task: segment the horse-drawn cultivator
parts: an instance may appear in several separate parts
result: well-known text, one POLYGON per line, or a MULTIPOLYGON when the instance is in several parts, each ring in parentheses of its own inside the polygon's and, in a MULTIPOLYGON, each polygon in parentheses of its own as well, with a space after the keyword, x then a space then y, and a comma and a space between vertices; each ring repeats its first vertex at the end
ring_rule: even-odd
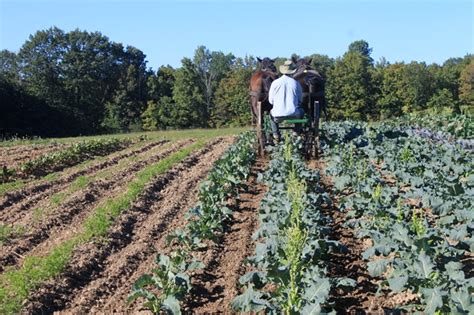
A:
MULTIPOLYGON (((303 152, 307 159, 313 159, 317 157, 319 149, 319 134, 321 111, 325 109, 324 84, 324 79, 318 72, 311 68, 309 60, 305 59, 296 60, 292 59, 297 66, 297 71, 292 77, 300 83, 303 91, 303 100, 301 105, 305 113, 304 117, 300 119, 287 119, 281 124, 280 129, 294 129, 298 123, 302 128, 300 134, 303 140, 303 152)), ((251 104, 253 116, 256 127, 258 142, 258 151, 260 156, 264 156, 266 151, 266 146, 271 140, 269 127, 270 111, 272 106, 268 101, 268 94, 271 82, 277 78, 276 68, 273 64, 274 60, 267 58, 262 59, 258 59, 261 65, 261 70, 256 71, 251 78, 250 87, 251 104)))
MULTIPOLYGON (((316 100, 313 101, 313 97, 309 96, 310 100, 308 106, 309 111, 306 113, 304 118, 298 119, 287 119, 279 129, 294 129, 295 124, 302 124, 301 135, 303 139, 304 146, 303 148, 305 156, 309 159, 313 159, 317 157, 319 149, 319 135, 320 113, 321 109, 320 102, 316 100)), ((264 120, 264 111, 262 107, 262 103, 259 101, 257 105, 257 114, 256 129, 258 141, 258 152, 260 156, 264 156, 268 137, 268 130, 267 125, 264 120)))

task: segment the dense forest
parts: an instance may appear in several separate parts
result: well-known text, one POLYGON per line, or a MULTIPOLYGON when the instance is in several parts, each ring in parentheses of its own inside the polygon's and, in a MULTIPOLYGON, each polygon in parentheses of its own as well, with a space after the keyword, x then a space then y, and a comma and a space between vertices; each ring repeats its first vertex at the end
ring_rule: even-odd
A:
MULTIPOLYGON (((238 57, 198 46, 191 58, 184 57, 179 68, 163 66, 156 70, 147 67, 146 54, 137 48, 114 42, 100 33, 77 30, 69 32, 53 27, 30 36, 17 53, 6 50, 0 51, 0 95, 1 99, 0 136, 61 136, 181 128, 234 126, 251 124, 248 88, 250 75, 258 66, 254 56, 238 57)), ((311 58, 311 65, 326 78, 326 92, 330 119, 351 119, 374 120, 394 117, 409 113, 445 113, 474 112, 474 55, 467 55, 462 58, 450 58, 441 65, 414 61, 409 63, 398 62, 392 63, 384 59, 375 62, 371 56, 372 49, 366 41, 360 40, 350 44, 347 51, 342 57, 332 58, 318 53, 308 56, 292 56, 311 58)), ((291 56, 279 56, 275 62, 277 66, 291 56)))

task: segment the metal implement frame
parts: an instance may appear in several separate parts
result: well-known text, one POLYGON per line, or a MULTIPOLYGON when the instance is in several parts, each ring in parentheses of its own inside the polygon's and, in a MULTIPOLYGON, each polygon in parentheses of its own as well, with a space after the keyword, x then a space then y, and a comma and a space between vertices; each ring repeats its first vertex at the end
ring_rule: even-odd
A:
MULTIPOLYGON (((317 159, 319 154, 320 141, 319 140, 320 115, 321 111, 321 104, 317 101, 312 102, 313 93, 310 93, 308 103, 308 116, 305 126, 303 126, 304 133, 305 153, 308 159, 317 159)), ((265 138, 263 124, 263 112, 260 100, 257 104, 257 115, 256 128, 258 143, 258 155, 265 158, 265 138)), ((306 121, 301 119, 297 119, 293 120, 289 120, 290 122, 295 121, 306 121)), ((281 127, 281 129, 290 129, 294 127, 281 127)))

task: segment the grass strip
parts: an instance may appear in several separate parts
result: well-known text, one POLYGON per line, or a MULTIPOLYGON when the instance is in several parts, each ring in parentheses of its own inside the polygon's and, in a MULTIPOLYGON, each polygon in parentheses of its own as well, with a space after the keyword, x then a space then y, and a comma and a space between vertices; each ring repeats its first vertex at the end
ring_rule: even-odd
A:
POLYGON ((16 180, 16 181, 0 184, 0 197, 4 195, 5 193, 20 189, 32 182, 34 182, 38 184, 41 183, 46 183, 47 181, 51 181, 56 179, 59 177, 59 173, 50 173, 42 178, 34 181, 30 181, 21 179, 16 180))
POLYGON ((194 144, 182 149, 157 163, 150 166, 137 173, 135 180, 129 183, 125 193, 117 197, 108 199, 103 206, 99 207, 88 217, 84 223, 84 231, 75 235, 69 240, 53 248, 50 253, 45 256, 32 256, 26 257, 22 266, 18 269, 11 270, 7 271, 0 276, 0 314, 12 314, 19 313, 23 304, 27 300, 29 293, 36 289, 41 283, 57 275, 65 269, 72 255, 74 248, 78 245, 86 243, 95 237, 101 237, 106 236, 108 230, 112 225, 114 221, 122 212, 130 207, 132 203, 139 195, 143 190, 148 182, 154 177, 164 173, 169 170, 172 166, 182 161, 193 151, 202 148, 207 141, 201 140, 194 144))
POLYGON ((0 184, 0 196, 2 196, 7 192, 24 187, 26 183, 26 181, 24 180, 17 180, 17 181, 0 184))
POLYGON ((117 171, 122 169, 126 167, 130 164, 143 161, 149 158, 151 154, 156 154, 155 150, 162 150, 169 147, 171 143, 166 143, 150 150, 145 152, 146 156, 140 156, 141 153, 127 158, 122 159, 119 163, 109 168, 104 169, 92 175, 83 175, 76 178, 71 184, 67 191, 62 191, 55 194, 50 198, 50 207, 58 206, 64 202, 68 198, 73 194, 80 190, 85 188, 88 184, 94 181, 101 179, 107 179, 111 176, 117 171))

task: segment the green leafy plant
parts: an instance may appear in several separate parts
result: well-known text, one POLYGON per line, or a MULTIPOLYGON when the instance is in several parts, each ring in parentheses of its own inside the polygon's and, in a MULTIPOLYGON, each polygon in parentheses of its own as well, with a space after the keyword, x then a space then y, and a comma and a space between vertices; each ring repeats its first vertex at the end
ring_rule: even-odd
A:
POLYGON ((189 221, 184 230, 178 230, 167 236, 168 246, 175 245, 175 249, 170 256, 160 254, 156 261, 158 268, 153 270, 153 274, 140 277, 134 285, 128 301, 133 301, 140 297, 145 299, 145 307, 156 313, 164 311, 176 314, 180 313, 180 302, 190 289, 189 271, 205 267, 202 263, 192 260, 191 252, 199 247, 205 239, 219 241, 219 234, 223 232, 223 226, 231 217, 232 212, 227 206, 228 199, 237 197, 239 188, 248 177, 250 173, 250 169, 256 159, 255 144, 256 140, 254 132, 247 132, 240 135, 237 140, 215 164, 209 173, 207 179, 200 187, 198 195, 199 203, 189 211, 189 221))
POLYGON ((318 173, 307 168, 291 138, 287 137, 283 146, 277 147, 272 156, 268 169, 263 176, 263 181, 268 187, 268 191, 262 201, 259 212, 260 224, 253 238, 263 240, 256 245, 255 256, 248 258, 257 270, 240 277, 240 283, 247 286, 244 293, 236 297, 231 304, 234 310, 243 312, 264 310, 271 313, 297 314, 302 313, 320 313, 327 299, 332 281, 326 277, 323 266, 329 243, 324 236, 328 231, 319 207, 329 201, 318 185, 318 173), (271 284, 272 290, 266 290, 267 284, 271 284))
POLYGON ((360 127, 361 123, 347 122, 325 124, 323 135, 325 147, 331 160, 328 173, 336 177, 336 187, 339 192, 350 189, 350 195, 343 199, 342 207, 348 210, 348 225, 356 229, 358 237, 369 237, 374 244, 363 253, 363 258, 368 260, 368 272, 373 276, 386 278, 381 284, 399 293, 409 289, 416 294, 418 304, 399 306, 410 312, 421 310, 428 314, 441 313, 466 313, 473 310, 469 296, 472 291, 472 279, 467 279, 463 269, 467 266, 460 260, 473 250, 472 228, 473 212, 465 209, 473 209, 473 203, 469 193, 474 187, 474 182, 466 178, 472 174, 474 165, 468 152, 449 141, 444 142, 441 138, 428 138, 405 127, 382 123, 360 127), (368 176, 362 180, 358 175, 363 170, 368 176), (348 137, 355 129, 360 130, 355 137, 348 137), (377 160, 378 168, 371 164, 377 160))
POLYGON ((182 250, 174 251, 171 256, 159 254, 155 260, 157 267, 153 269, 151 274, 142 275, 134 284, 132 288, 132 292, 128 298, 128 304, 140 298, 145 298, 144 306, 156 314, 163 310, 173 314, 180 314, 179 300, 183 298, 186 293, 188 293, 191 288, 188 272, 194 270, 204 267, 203 263, 191 259, 188 253, 182 250))
POLYGON ((76 143, 65 149, 59 151, 46 154, 32 160, 30 160, 20 165, 19 169, 22 176, 26 177, 31 175, 36 176, 43 176, 49 173, 57 171, 67 167, 72 166, 96 156, 103 156, 126 147, 131 144, 131 139, 122 139, 112 138, 110 139, 89 140, 76 143))

